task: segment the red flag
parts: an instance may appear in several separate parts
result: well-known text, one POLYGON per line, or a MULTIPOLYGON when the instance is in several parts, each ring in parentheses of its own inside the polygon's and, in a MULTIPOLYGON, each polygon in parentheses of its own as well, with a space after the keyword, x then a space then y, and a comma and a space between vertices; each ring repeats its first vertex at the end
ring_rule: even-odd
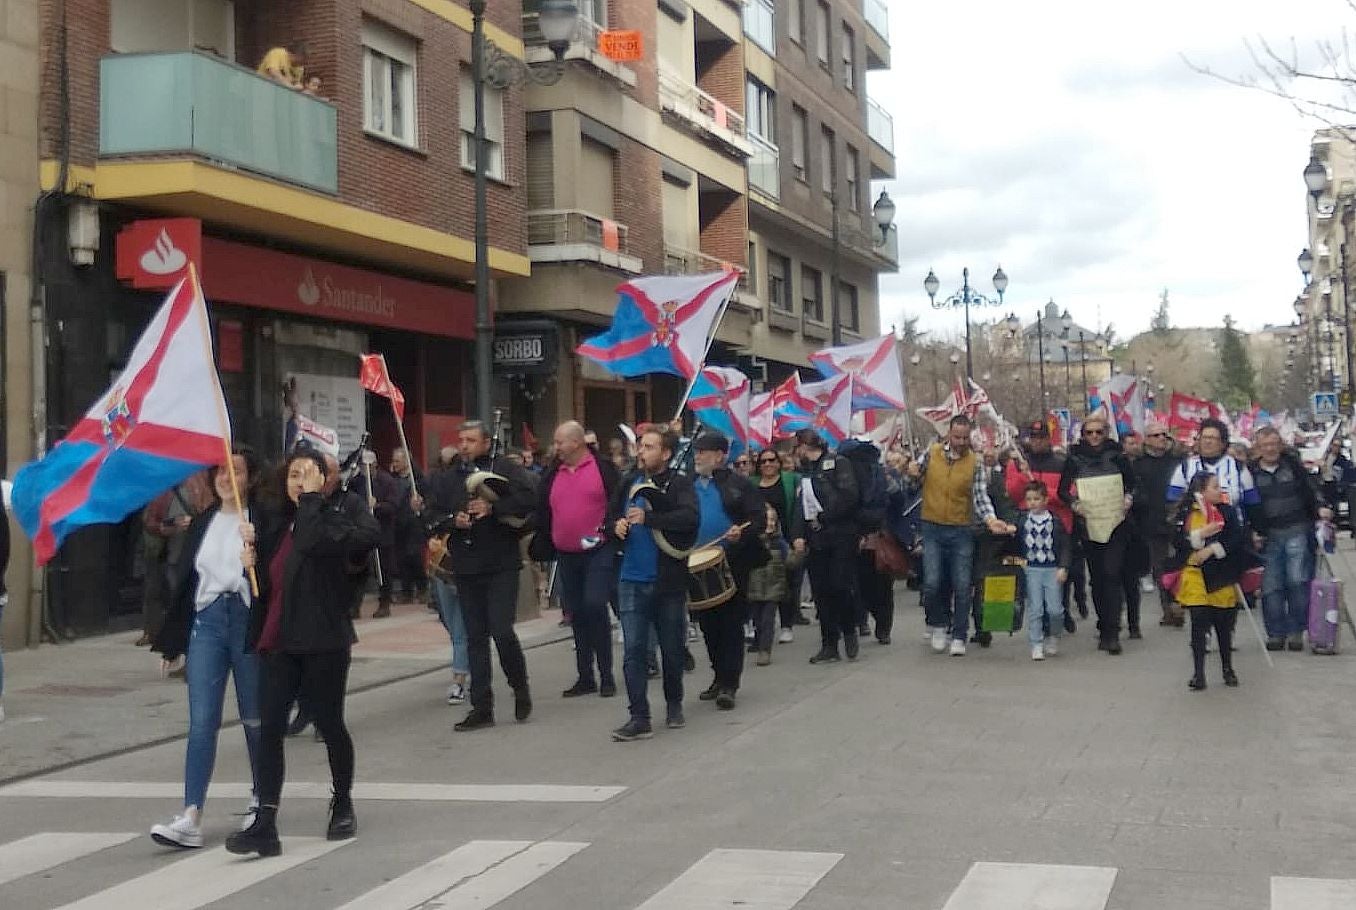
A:
POLYGON ((522 426, 522 436, 524 447, 535 453, 538 451, 538 441, 527 422, 524 422, 522 426))
POLYGON ((405 400, 403 393, 390 379, 383 354, 363 354, 359 357, 361 361, 360 376, 360 384, 366 390, 390 399, 397 419, 403 423, 405 400))
POLYGON ((1168 424, 1175 431, 1195 431, 1203 419, 1219 416, 1216 406, 1207 400, 1193 397, 1175 391, 1171 397, 1168 424))

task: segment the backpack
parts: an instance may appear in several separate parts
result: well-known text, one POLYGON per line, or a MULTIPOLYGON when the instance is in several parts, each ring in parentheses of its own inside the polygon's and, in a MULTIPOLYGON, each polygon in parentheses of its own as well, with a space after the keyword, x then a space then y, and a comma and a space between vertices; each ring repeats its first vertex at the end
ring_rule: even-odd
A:
POLYGON ((883 526, 889 506, 889 487, 888 480, 881 462, 879 449, 873 444, 849 439, 839 448, 838 456, 847 460, 852 467, 859 491, 859 501, 856 516, 857 529, 862 535, 880 531, 883 526))

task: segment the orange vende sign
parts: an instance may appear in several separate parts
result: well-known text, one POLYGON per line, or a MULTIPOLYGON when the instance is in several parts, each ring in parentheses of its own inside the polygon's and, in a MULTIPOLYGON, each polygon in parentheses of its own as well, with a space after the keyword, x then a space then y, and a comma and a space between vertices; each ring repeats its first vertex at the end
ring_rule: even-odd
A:
POLYGON ((643 43, 642 32, 635 30, 607 30, 599 32, 598 43, 598 51, 609 59, 618 62, 630 62, 640 60, 643 55, 643 43))

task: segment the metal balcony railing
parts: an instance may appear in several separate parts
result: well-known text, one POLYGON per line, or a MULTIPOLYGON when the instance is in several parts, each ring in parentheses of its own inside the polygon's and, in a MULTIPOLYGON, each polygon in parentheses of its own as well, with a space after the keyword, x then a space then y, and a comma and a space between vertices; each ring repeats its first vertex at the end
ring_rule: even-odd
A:
POLYGON ((732 263, 704 253, 678 246, 666 241, 664 245, 665 265, 665 274, 676 275, 699 274, 722 271, 733 268, 741 272, 741 287, 747 279, 747 270, 732 263))
MULTIPOLYGON (((599 33, 603 30, 602 26, 585 15, 581 9, 581 14, 577 17, 575 31, 571 39, 571 44, 581 44, 591 48, 597 47, 599 33)), ((523 13, 522 20, 524 46, 529 47, 545 46, 547 42, 540 28, 538 12, 523 13)))
POLYGON ((772 0, 749 0, 743 11, 743 25, 746 36, 770 55, 776 55, 775 7, 772 0))
POLYGON ((750 186, 772 199, 780 199, 779 148, 755 133, 750 133, 748 137, 753 147, 753 153, 748 162, 748 181, 750 186))
POLYGON ((893 118, 882 106, 872 99, 867 98, 867 117, 868 135, 876 144, 890 153, 894 154, 894 141, 893 118))
POLYGON ((547 246, 584 245, 623 255, 630 255, 627 226, 581 210, 551 209, 528 211, 526 217, 529 246, 547 246))
POLYGON ((683 79, 661 63, 659 70, 659 95, 662 108, 685 120, 702 131, 716 137, 746 156, 752 152, 746 137, 746 123, 744 117, 719 100, 683 79))
POLYGON ((195 51, 116 54, 100 60, 99 95, 99 152, 101 156, 195 155, 222 166, 250 171, 290 183, 331 193, 338 192, 337 111, 329 102, 291 89, 210 54, 195 51))
POLYGON ((889 37, 889 16, 887 3, 883 0, 864 0, 864 17, 871 28, 888 41, 889 37))

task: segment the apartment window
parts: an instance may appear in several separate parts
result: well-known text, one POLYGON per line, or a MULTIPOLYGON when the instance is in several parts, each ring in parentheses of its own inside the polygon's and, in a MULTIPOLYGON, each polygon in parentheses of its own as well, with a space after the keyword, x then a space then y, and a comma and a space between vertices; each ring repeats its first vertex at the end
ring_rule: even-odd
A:
POLYGON ((844 73, 844 85, 850 91, 855 91, 855 32, 844 22, 842 28, 842 58, 844 73))
POLYGON ((803 45, 804 41, 804 7, 803 0, 788 0, 788 16, 787 20, 788 36, 794 41, 803 45))
POLYGON ((821 130, 821 184, 823 192, 826 196, 833 196, 835 189, 834 183, 837 175, 835 133, 830 129, 826 127, 821 130))
POLYGON ((757 294, 756 285, 757 266, 756 245, 753 241, 748 242, 747 269, 745 275, 748 287, 753 293, 757 294))
POLYGON ((792 164, 795 175, 800 181, 807 181, 806 154, 808 143, 808 116, 806 111, 798 106, 792 106, 792 135, 791 139, 792 157, 792 164))
POLYGON ((807 320, 823 324, 824 318, 822 273, 808 266, 802 265, 801 273, 802 312, 807 320))
POLYGON ((856 333, 860 330, 860 317, 857 287, 842 281, 839 285, 838 299, 836 304, 838 308, 840 322, 844 330, 856 333))
MULTIPOLYGON (((486 172, 491 177, 498 180, 504 180, 504 143, 503 92, 486 86, 485 93, 486 172)), ((459 115, 461 134, 461 162, 463 167, 473 169, 476 165, 476 157, 474 130, 475 120, 474 97, 474 83, 469 70, 463 69, 460 78, 460 106, 459 115)))
POLYGON ((790 268, 790 260, 786 257, 768 250, 767 255, 767 290, 769 306, 776 310, 789 313, 793 311, 789 278, 790 268))
POLYGON ((818 0, 817 4, 816 25, 816 52, 819 63, 826 69, 830 69, 831 25, 831 16, 829 4, 822 0, 818 0))
POLYGON ((746 82, 746 101, 745 118, 748 131, 774 144, 776 140, 775 119, 775 93, 756 79, 749 77, 746 82))
POLYGON ((859 158, 858 151, 849 144, 846 149, 845 166, 847 201, 849 210, 856 211, 861 211, 861 202, 859 184, 859 158))
POLYGON ((364 57, 364 126, 368 132, 410 147, 417 146, 416 82, 416 67, 417 45, 414 39, 370 20, 364 20, 361 35, 364 57))

